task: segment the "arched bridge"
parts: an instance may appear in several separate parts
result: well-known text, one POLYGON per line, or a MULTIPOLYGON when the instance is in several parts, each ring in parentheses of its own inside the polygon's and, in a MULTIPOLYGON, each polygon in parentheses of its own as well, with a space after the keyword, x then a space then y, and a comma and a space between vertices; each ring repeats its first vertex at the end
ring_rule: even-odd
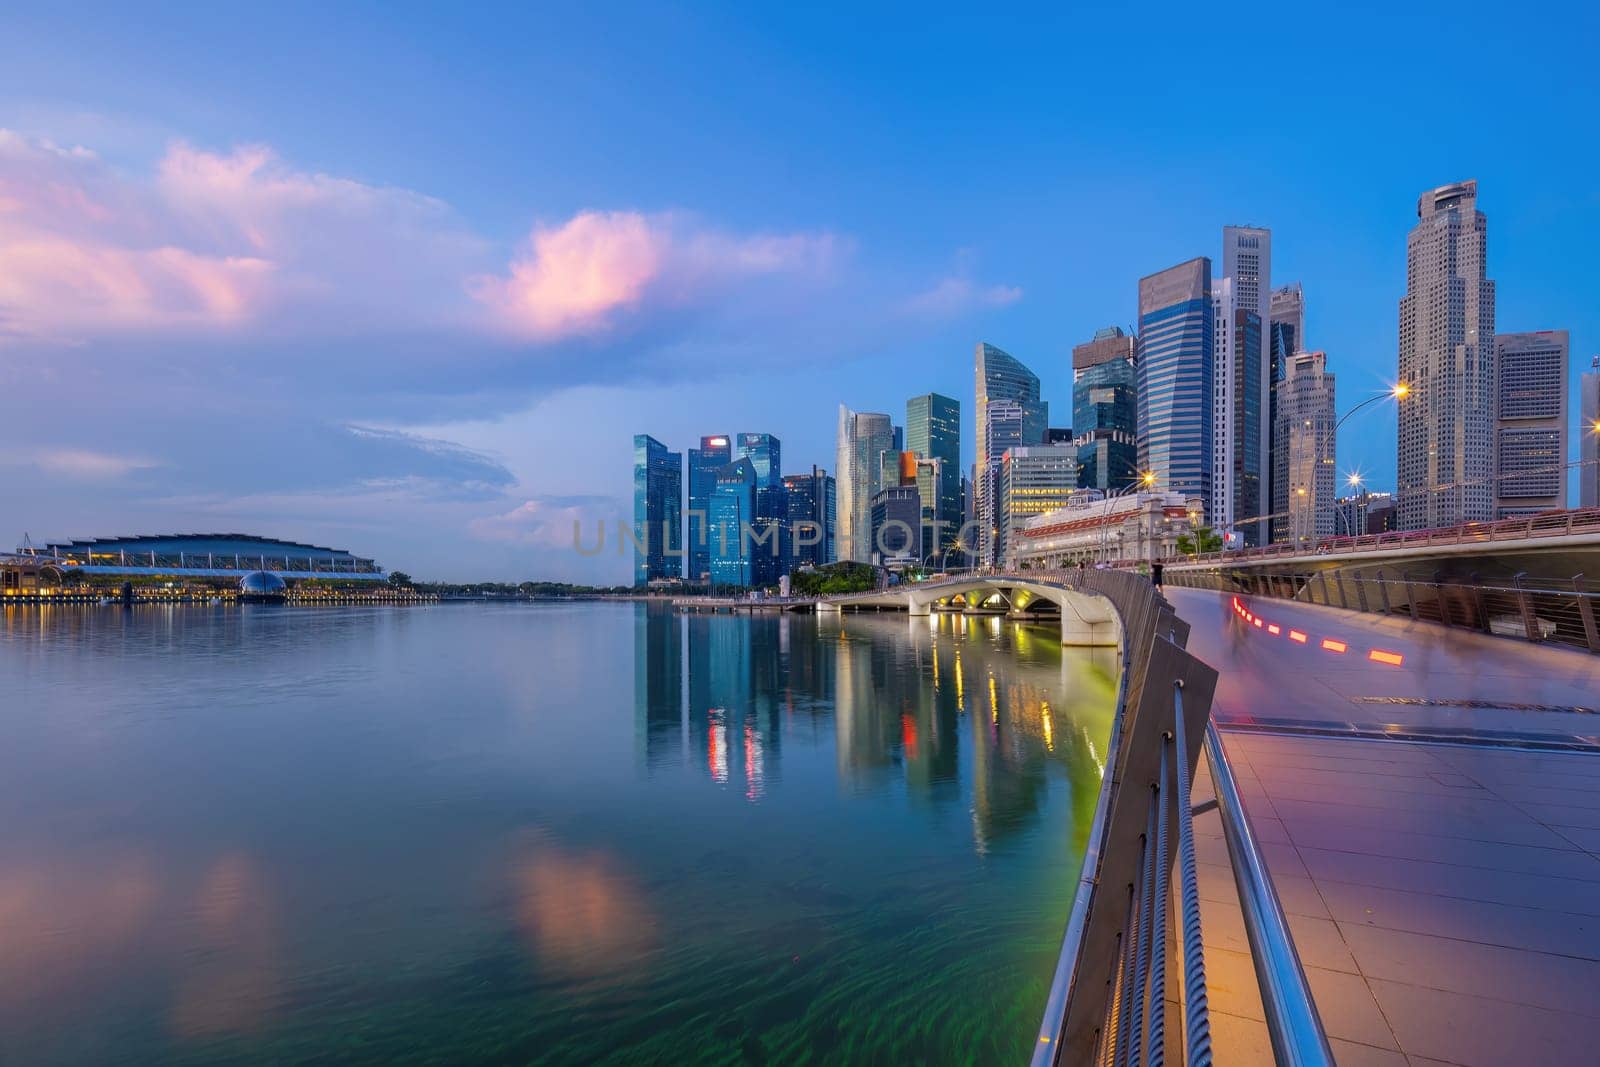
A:
POLYGON ((902 609, 914 616, 925 616, 960 599, 973 607, 996 602, 1008 611, 1021 612, 1038 609, 1042 603, 1052 605, 1060 612, 1062 645, 1094 647, 1121 647, 1124 629, 1111 600, 1102 592, 1095 590, 1089 576, 1104 573, 1070 570, 1003 573, 979 573, 826 598, 817 602, 818 611, 839 611, 851 609, 902 609))

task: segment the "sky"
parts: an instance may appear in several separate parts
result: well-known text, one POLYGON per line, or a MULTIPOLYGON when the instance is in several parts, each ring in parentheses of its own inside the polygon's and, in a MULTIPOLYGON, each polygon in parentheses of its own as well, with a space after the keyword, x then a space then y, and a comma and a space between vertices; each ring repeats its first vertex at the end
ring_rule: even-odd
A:
MULTIPOLYGON (((1070 350, 1102 326, 1133 322, 1138 278, 1197 255, 1219 257, 1223 224, 1270 226, 1275 284, 1305 285, 1308 347, 1327 351, 1342 412, 1395 378, 1406 237, 1422 190, 1473 177, 1486 215, 1499 330, 1569 329, 1575 377, 1600 347, 1600 80, 1593 63, 1600 22, 1595 7, 1231 5, 1221 19, 1193 4, 1075 12, 1064 9, 733 5, 38 5, 4 15, 0 65, 0 542, 201 530, 246 532, 344 547, 424 579, 629 581, 631 555, 574 553, 572 528, 631 517, 631 436, 643 432, 685 450, 703 435, 765 430, 781 438, 785 470, 833 467, 837 405, 903 415, 906 397, 934 390, 960 399, 970 463, 975 342, 994 342, 1038 372, 1056 425, 1070 424, 1070 350)), ((1345 424, 1337 464, 1385 490, 1394 480, 1394 412, 1380 403, 1345 424)))

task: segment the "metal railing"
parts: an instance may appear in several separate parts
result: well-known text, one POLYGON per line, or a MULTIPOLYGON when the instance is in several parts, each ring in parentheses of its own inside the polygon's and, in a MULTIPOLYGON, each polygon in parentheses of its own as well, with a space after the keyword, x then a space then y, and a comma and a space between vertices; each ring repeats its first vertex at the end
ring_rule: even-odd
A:
POLYGON ((1198 563, 1247 563, 1267 559, 1325 554, 1379 552, 1408 548, 1513 541, 1591 534, 1600 535, 1600 507, 1554 511, 1495 521, 1416 531, 1391 531, 1374 534, 1313 539, 1310 543, 1287 543, 1173 559, 1172 566, 1198 563))
POLYGON ((1233 593, 1269 596, 1363 612, 1399 616, 1497 635, 1568 646, 1600 654, 1600 589, 1582 574, 1565 580, 1532 578, 1520 574, 1499 582, 1433 581, 1386 575, 1381 568, 1375 574, 1355 575, 1332 569, 1306 573, 1261 573, 1229 570, 1167 570, 1165 579, 1169 584, 1233 593))

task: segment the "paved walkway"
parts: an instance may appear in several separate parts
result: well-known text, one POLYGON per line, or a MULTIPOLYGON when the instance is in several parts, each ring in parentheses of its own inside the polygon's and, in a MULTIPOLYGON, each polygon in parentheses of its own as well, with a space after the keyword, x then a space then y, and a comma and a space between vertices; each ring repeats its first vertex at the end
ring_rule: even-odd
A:
MULTIPOLYGON (((1600 658, 1433 627, 1260 598, 1241 600, 1245 616, 1218 594, 1173 589, 1168 595, 1193 627, 1189 648, 1220 670, 1215 716, 1340 1064, 1572 1064, 1600 1060, 1600 715, 1580 708, 1600 706, 1600 658), (1563 752, 1383 738, 1417 736, 1502 737, 1573 749, 1563 752)), ((1218 815, 1196 820, 1214 1032, 1218 1063, 1272 1062, 1218 815)), ((1197 802, 1210 790, 1204 773, 1195 784, 1197 802)))

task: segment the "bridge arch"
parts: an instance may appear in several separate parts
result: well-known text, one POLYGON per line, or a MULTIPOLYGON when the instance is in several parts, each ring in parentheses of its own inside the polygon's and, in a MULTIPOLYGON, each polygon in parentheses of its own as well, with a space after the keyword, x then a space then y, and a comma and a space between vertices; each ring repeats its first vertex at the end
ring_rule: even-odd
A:
POLYGON ((852 607, 904 607, 911 616, 928 616, 935 604, 960 596, 970 603, 975 595, 981 603, 997 593, 1015 609, 1044 599, 1059 610, 1062 645, 1080 647, 1120 647, 1124 636, 1121 618, 1107 597, 1071 587, 1065 582, 1042 576, 977 575, 957 577, 832 598, 818 606, 825 610, 840 610, 852 607))

